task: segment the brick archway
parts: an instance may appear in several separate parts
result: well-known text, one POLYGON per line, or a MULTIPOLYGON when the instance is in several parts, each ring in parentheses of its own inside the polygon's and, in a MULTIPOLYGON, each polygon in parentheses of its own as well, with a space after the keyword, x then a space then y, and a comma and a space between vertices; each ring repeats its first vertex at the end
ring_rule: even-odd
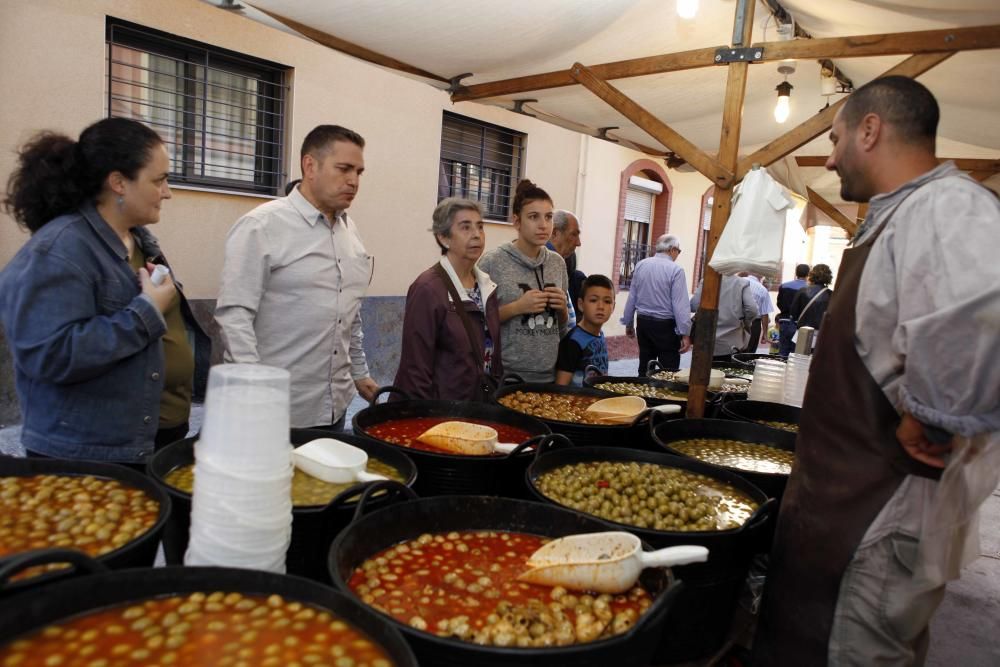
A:
POLYGON ((611 276, 616 289, 618 289, 619 275, 619 269, 622 258, 622 237, 625 223, 624 216, 626 201, 626 194, 631 176, 638 175, 663 184, 663 191, 659 194, 654 196, 654 206, 650 237, 651 242, 668 231, 672 198, 672 185, 663 166, 649 159, 640 159, 631 163, 621 172, 619 202, 615 235, 613 241, 615 245, 615 250, 611 276))

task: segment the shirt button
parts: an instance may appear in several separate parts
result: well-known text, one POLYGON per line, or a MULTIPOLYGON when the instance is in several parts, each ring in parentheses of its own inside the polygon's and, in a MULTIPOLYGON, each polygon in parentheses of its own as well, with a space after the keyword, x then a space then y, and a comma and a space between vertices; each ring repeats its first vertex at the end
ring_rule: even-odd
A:
POLYGON ((153 372, 151 375, 151 380, 156 381, 160 379, 160 375, 159 372, 153 372))
POLYGON ((148 424, 152 421, 150 416, 146 415, 148 416, 143 417, 143 422, 144 424, 148 424))
POLYGON ((336 349, 334 352, 334 355, 337 355, 338 353, 338 352, 336 349))

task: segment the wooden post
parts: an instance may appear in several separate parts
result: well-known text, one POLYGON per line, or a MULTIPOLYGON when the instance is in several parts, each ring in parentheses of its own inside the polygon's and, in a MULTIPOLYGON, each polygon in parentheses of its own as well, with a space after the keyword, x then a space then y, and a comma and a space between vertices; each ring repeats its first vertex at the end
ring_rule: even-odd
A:
POLYGON ((849 237, 853 237, 858 228, 858 223, 852 221, 843 213, 819 194, 807 187, 807 194, 809 202, 829 217, 846 231, 849 237))
MULTIPOLYGON (((706 264, 703 274, 704 278, 701 301, 696 320, 695 342, 690 379, 687 412, 688 418, 700 418, 704 416, 708 384, 715 342, 715 332, 717 323, 721 276, 706 264)), ((726 93, 724 104, 719 154, 718 159, 725 169, 735 173, 737 167, 742 115, 749 65, 745 62, 729 63, 726 93)), ((730 215, 732 199, 732 185, 725 187, 717 183, 715 187, 711 223, 705 258, 710 258, 730 215)), ((742 38, 743 45, 750 44, 755 6, 755 0, 739 0, 738 15, 741 9, 744 13, 742 38)))
POLYGON ((864 220, 867 214, 868 208, 868 203, 862 203, 858 205, 856 216, 857 225, 860 225, 864 220))

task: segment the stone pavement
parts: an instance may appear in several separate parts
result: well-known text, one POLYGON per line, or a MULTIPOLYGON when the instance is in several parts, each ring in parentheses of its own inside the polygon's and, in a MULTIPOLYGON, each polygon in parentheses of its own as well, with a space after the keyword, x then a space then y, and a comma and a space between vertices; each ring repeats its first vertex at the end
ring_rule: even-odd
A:
MULTIPOLYGON (((931 625, 931 641, 927 664, 931 667, 995 667, 1000 664, 1000 549, 1000 487, 986 502, 981 511, 981 557, 965 569, 960 580, 951 583, 931 625)), ((23 457, 23 449, 19 442, 20 426, 11 426, 0 430, 0 453, 23 457)), ((609 375, 627 376, 634 375, 639 364, 636 358, 610 362, 609 375)), ((202 406, 195 406, 192 412, 192 430, 196 431, 200 426, 203 410, 202 406)), ((367 404, 357 397, 348 410, 347 425, 355 413, 367 404)), ((687 368, 690 364, 690 353, 682 356, 681 366, 687 368)))

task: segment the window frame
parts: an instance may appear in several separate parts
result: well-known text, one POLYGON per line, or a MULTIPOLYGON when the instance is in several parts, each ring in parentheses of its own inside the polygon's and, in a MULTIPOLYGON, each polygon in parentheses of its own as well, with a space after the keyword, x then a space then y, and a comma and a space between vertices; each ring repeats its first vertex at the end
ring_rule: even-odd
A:
MULTIPOLYGON (((441 138, 438 163, 438 202, 451 195, 478 201, 483 205, 484 219, 490 222, 511 224, 511 205, 517 184, 523 176, 527 133, 497 125, 471 117, 444 110, 442 114, 441 138), (445 142, 448 121, 479 129, 478 162, 446 158, 447 151, 456 154, 462 151, 453 149, 446 150, 445 142), (518 141, 511 141, 510 169, 508 173, 488 162, 486 155, 488 148, 487 130, 509 136, 518 141), (482 186, 485 179, 489 181, 489 192, 484 194, 482 186), (508 182, 504 187, 501 176, 506 173, 508 182), (462 167, 460 175, 454 172, 456 164, 462 167), (456 178, 460 184, 458 193, 454 192, 456 178), (478 188, 473 190, 473 181, 478 184, 478 188), (444 193, 446 187, 449 193, 444 193)), ((471 148, 472 143, 461 143, 461 149, 471 148)))
MULTIPOLYGON (((162 135, 165 129, 179 132, 182 138, 179 144, 164 138, 171 146, 176 146, 176 157, 172 157, 169 178, 172 185, 232 193, 280 196, 288 179, 287 158, 287 114, 289 98, 290 67, 168 33, 107 15, 105 41, 105 115, 114 118, 114 103, 125 101, 115 97, 114 84, 136 85, 113 75, 115 65, 135 66, 113 60, 113 50, 115 46, 176 61, 182 65, 186 84, 163 92, 183 95, 183 104, 168 107, 181 119, 179 124, 167 124, 143 121, 162 135), (211 70, 259 81, 261 85, 256 93, 257 107, 231 105, 243 114, 250 110, 272 121, 262 124, 258 121, 253 137, 249 138, 219 134, 209 129, 209 120, 221 120, 226 124, 246 124, 231 118, 210 119, 208 108, 211 104, 227 104, 208 97, 209 74, 211 70), (253 141, 253 180, 205 174, 211 168, 224 169, 228 166, 205 161, 208 153, 226 151, 210 146, 212 136, 228 137, 241 141, 253 141), (181 170, 174 170, 179 160, 181 170), (196 73, 201 67, 202 75, 196 73)), ((137 103, 149 107, 151 100, 143 99, 137 103)))

